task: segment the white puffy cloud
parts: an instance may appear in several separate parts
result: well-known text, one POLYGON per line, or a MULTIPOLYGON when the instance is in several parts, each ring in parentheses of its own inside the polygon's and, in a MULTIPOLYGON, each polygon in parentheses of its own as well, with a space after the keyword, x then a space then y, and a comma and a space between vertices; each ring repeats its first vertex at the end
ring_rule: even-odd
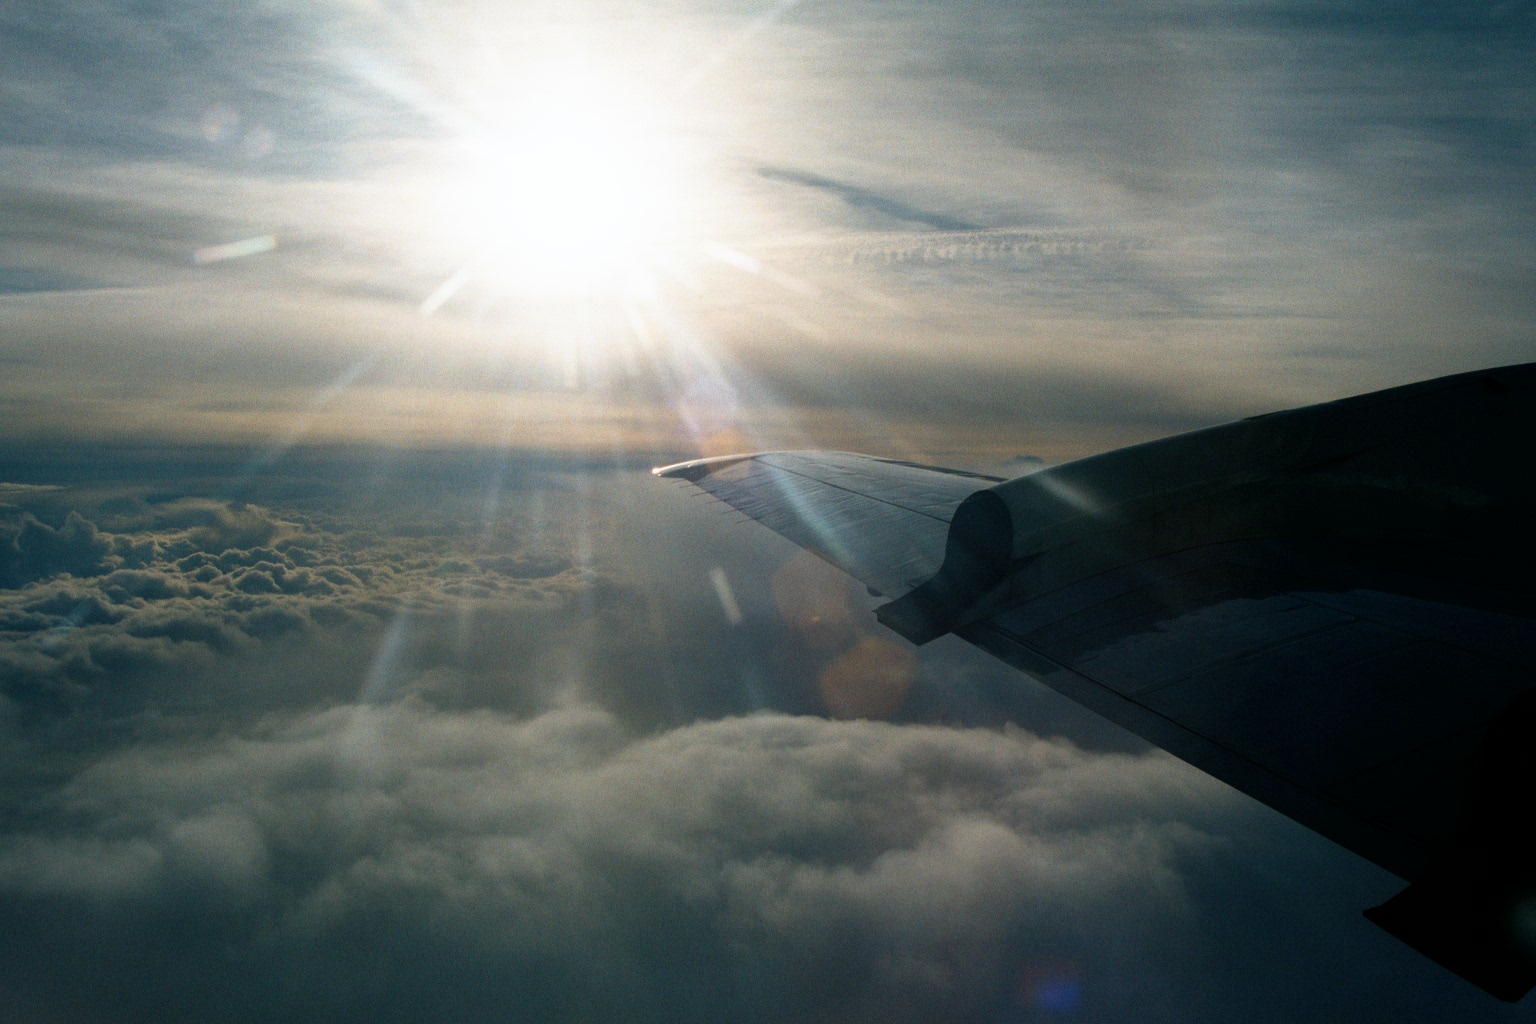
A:
MULTIPOLYGON (((448 714, 408 701, 387 707, 345 706, 273 720, 249 735, 135 746, 105 757, 48 799, 47 829, 13 831, 0 841, 0 891, 8 902, 45 901, 156 920, 191 913, 231 944, 241 969, 265 969, 293 958, 316 958, 340 972, 355 964, 354 937, 368 931, 400 960, 372 966, 375 986, 411 988, 381 969, 446 972, 436 984, 470 983, 473 970, 439 959, 445 947, 514 976, 534 968, 583 982, 545 995, 553 1016, 631 999, 643 1015, 668 1005, 685 1017, 751 1015, 755 998, 771 998, 783 1019, 929 1019, 937 1011, 971 1013, 1005 995, 1022 963, 1042 950, 1070 957, 1132 919, 1177 921, 1186 908, 1179 867, 1219 844, 1189 822, 1231 803, 1225 789, 1162 755, 1098 755, 1016 730, 965 730, 766 715, 707 722, 636 739, 605 711, 578 704, 522 720, 491 712, 448 714), (718 986, 717 970, 730 977, 728 1004, 690 1014, 688 988, 718 986), (416 946, 425 958, 416 964, 399 952, 416 946)), ((290 993, 298 1006, 320 1006, 321 991, 290 993)))
POLYGON ((28 511, 0 509, 0 691, 22 704, 77 707, 83 698, 114 690, 120 703, 125 687, 148 680, 189 679, 228 658, 257 658, 266 643, 346 630, 376 631, 408 602, 418 620, 488 608, 557 611, 591 588, 594 578, 558 549, 522 546, 514 537, 460 539, 453 530, 417 534, 370 519, 365 528, 239 502, 190 496, 148 503, 133 496, 108 500, 48 492, 38 512, 62 520, 55 528, 28 511), (50 506, 70 499, 104 506, 89 518, 77 509, 50 506))

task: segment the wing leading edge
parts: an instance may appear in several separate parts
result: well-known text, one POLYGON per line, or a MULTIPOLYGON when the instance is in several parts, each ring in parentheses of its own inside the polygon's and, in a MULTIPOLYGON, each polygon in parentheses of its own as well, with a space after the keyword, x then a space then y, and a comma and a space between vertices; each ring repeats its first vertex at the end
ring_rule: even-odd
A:
POLYGON ((999 478, 841 452, 774 452, 699 460, 652 470, 658 477, 688 481, 839 568, 881 594, 894 597, 907 593, 933 575, 942 564, 951 517, 962 501, 976 491, 1001 482, 999 478))
POLYGON ((1536 982, 1536 845, 1524 838, 1536 798, 1536 606, 1529 583, 1536 565, 1536 479, 1527 468, 1536 443, 1536 364, 1456 376, 1242 421, 1094 456, 1006 482, 844 453, 774 453, 682 464, 657 474, 686 479, 894 599, 877 609, 881 621, 918 644, 951 631, 1191 763, 1414 883, 1367 916, 1415 948, 1501 998, 1517 999, 1536 982))

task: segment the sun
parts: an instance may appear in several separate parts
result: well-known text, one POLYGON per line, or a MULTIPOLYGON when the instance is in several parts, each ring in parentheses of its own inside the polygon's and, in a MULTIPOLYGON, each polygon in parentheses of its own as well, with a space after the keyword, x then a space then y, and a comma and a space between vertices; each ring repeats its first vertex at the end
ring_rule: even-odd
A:
POLYGON ((678 159, 654 111, 635 94, 577 64, 544 67, 501 90, 472 117, 459 140, 460 161, 442 182, 441 217, 467 256, 461 284, 498 293, 539 296, 608 293, 629 288, 677 237, 682 226, 678 159))

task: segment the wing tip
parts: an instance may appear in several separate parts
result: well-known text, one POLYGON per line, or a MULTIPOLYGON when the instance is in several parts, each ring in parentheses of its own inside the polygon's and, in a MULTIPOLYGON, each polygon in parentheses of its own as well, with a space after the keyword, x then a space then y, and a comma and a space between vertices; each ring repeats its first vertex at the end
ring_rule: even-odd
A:
POLYGON ((759 453, 745 453, 692 460, 650 469, 653 476, 666 479, 681 479, 694 483, 727 466, 756 458, 759 453))

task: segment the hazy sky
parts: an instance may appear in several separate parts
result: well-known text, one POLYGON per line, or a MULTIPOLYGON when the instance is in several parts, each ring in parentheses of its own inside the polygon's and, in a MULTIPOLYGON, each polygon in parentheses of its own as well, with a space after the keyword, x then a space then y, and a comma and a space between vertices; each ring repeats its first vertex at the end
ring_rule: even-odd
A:
POLYGON ((1532 4, 797 2, 0 2, 0 1021, 363 1020, 971 1021, 1524 1020, 1395 942, 1358 916, 1401 883, 950 638, 916 650, 876 625, 864 590, 758 527, 642 473, 651 463, 752 448, 836 447, 972 467, 1026 467, 1243 415, 1536 356, 1536 77, 1532 4))

